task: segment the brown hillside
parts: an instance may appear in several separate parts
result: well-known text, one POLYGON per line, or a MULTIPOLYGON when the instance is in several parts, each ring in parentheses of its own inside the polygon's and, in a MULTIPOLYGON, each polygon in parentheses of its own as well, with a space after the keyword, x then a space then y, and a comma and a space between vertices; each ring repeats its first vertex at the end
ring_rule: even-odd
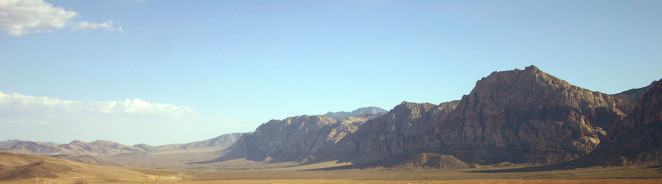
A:
POLYGON ((64 183, 87 182, 137 182, 144 181, 152 176, 127 168, 95 165, 54 158, 22 154, 16 154, 0 151, 0 182, 21 183, 28 183, 53 182, 64 183))

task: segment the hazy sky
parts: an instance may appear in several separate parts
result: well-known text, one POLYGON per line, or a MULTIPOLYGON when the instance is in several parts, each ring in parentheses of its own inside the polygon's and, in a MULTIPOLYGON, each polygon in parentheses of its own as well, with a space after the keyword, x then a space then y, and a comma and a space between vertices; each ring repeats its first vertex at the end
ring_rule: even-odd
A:
POLYGON ((0 0, 0 140, 17 139, 66 143, 76 139, 87 141, 102 139, 128 144, 147 143, 152 145, 197 141, 232 132, 248 132, 271 119, 282 119, 289 116, 323 114, 329 111, 350 111, 359 107, 376 106, 389 110, 402 101, 439 103, 459 99, 470 92, 476 81, 495 71, 510 70, 531 65, 580 87, 609 94, 645 86, 662 77, 662 1, 443 1, 367 0, 345 1, 237 1, 99 0, 91 1, 69 0, 28 0, 22 1, 0 0))

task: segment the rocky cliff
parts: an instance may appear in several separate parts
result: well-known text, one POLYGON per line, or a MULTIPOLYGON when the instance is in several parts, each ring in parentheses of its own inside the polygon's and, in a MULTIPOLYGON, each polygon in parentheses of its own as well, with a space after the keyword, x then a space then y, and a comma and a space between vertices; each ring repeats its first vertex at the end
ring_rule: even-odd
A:
POLYGON ((233 150, 229 153, 220 158, 209 162, 223 161, 240 158, 257 161, 304 161, 314 156, 320 149, 334 144, 348 134, 357 130, 357 123, 363 122, 367 119, 359 118, 353 118, 338 120, 323 115, 311 116, 306 115, 287 118, 283 120, 272 120, 258 127, 253 133, 242 136, 236 143, 233 150))
POLYGON ((507 161, 518 162, 555 163, 574 159, 593 151, 605 137, 607 132, 615 123, 626 116, 619 107, 624 107, 623 102, 615 97, 581 88, 543 72, 533 65, 522 70, 495 72, 477 82, 475 87, 469 95, 464 96, 455 109, 446 119, 434 123, 432 134, 437 135, 441 143, 440 152, 454 155, 462 160, 484 164, 495 163, 507 161))

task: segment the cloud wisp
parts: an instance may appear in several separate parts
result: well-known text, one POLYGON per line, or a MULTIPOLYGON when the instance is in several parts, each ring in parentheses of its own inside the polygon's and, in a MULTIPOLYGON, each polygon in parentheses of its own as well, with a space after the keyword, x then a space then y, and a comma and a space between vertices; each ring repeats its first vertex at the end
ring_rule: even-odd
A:
POLYGON ((96 23, 84 21, 80 21, 82 22, 77 22, 72 28, 72 30, 77 31, 79 31, 91 29, 102 29, 108 31, 123 31, 123 29, 120 25, 120 27, 115 27, 112 25, 116 22, 112 21, 108 21, 103 23, 96 23))
POLYGON ((109 31, 122 31, 122 27, 113 27, 113 21, 109 21, 102 23, 96 23, 84 21, 78 22, 72 22, 72 19, 78 15, 78 13, 73 11, 68 11, 61 7, 55 7, 51 4, 42 0, 0 0, 0 28, 8 35, 18 36, 28 34, 51 32, 56 29, 60 29, 64 27, 72 26, 72 30, 77 31, 91 29, 101 29, 109 31))
POLYGON ((88 123, 93 123, 96 121, 89 121, 101 117, 108 120, 119 119, 126 120, 127 118, 158 117, 165 119, 179 120, 186 116, 196 113, 190 108, 166 104, 148 102, 137 98, 133 99, 127 99, 123 101, 108 101, 104 102, 96 101, 87 102, 81 101, 64 100, 55 98, 31 96, 14 93, 15 94, 7 94, 0 92, 0 114, 5 121, 11 123, 39 123, 43 124, 62 123, 60 120, 69 120, 73 119, 80 120, 84 120, 88 123))

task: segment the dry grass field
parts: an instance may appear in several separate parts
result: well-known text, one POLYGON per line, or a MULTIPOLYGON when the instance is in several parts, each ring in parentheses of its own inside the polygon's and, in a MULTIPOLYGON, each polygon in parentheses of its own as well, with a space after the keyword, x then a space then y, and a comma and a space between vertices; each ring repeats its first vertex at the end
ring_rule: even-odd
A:
MULTIPOLYGON (((662 183, 662 169, 658 168, 642 166, 614 167, 597 167, 566 170, 535 172, 521 172, 503 173, 481 172, 502 169, 515 168, 513 167, 498 167, 460 170, 418 169, 394 169, 386 168, 354 169, 323 171, 310 171, 301 169, 308 169, 312 166, 297 166, 282 168, 269 168, 249 170, 199 171, 184 171, 177 173, 171 172, 169 177, 166 173, 165 178, 171 178, 158 183, 369 183, 489 183, 597 183, 662 183)), ((146 174, 151 171, 145 170, 146 174)))

